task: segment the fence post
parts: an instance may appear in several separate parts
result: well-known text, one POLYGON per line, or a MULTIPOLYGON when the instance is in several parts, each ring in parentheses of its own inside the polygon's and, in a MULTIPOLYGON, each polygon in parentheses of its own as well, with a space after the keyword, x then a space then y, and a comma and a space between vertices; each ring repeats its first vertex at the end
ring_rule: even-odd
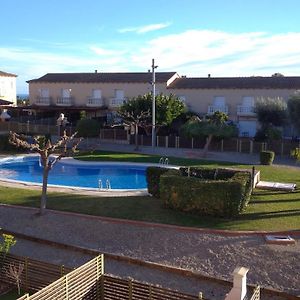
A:
POLYGON ((65 280, 65 290, 66 294, 65 292, 66 298, 64 299, 69 299, 68 291, 69 293, 68 288, 68 275, 63 276, 66 278, 64 278, 65 280))
POLYGON ((26 257, 25 260, 24 264, 25 266, 24 265, 25 269, 25 289, 27 293, 29 285, 28 282, 28 257, 26 257))
POLYGON ((242 140, 239 140, 239 152, 242 152, 242 140))
POLYGON ((159 136, 156 136, 156 146, 159 147, 159 136))
POLYGON ((61 265, 60 268, 61 277, 65 275, 64 265, 61 265))
POLYGON ((129 279, 128 284, 128 299, 131 300, 132 300, 132 291, 133 293, 132 288, 132 281, 133 280, 129 279))
POLYGON ((236 148, 236 152, 239 152, 239 139, 237 139, 236 148))
POLYGON ((168 136, 165 136, 165 147, 168 148, 168 136))
POLYGON ((250 140, 250 146, 249 153, 252 154, 253 152, 253 140, 250 140))
POLYGON ((191 144, 191 148, 194 149, 194 138, 192 136, 191 144))
POLYGON ((179 136, 176 136, 176 148, 179 148, 179 136))
POLYGON ((245 297, 247 292, 247 288, 246 275, 249 270, 249 269, 242 267, 238 267, 234 270, 233 274, 234 278, 233 279, 233 287, 226 297, 225 300, 243 300, 245 297))
POLYGON ((222 138, 221 143, 221 152, 225 151, 224 150, 224 140, 222 138))
POLYGON ((284 152, 284 144, 282 140, 281 142, 281 156, 283 156, 284 152))
POLYGON ((141 135, 141 146, 145 145, 144 144, 144 135, 141 135))

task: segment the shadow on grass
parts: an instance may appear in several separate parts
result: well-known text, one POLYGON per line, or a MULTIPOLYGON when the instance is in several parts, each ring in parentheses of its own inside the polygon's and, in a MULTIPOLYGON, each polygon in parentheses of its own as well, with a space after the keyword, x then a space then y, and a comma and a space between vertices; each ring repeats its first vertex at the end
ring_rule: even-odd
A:
POLYGON ((272 211, 266 212, 248 213, 244 214, 239 217, 239 220, 250 220, 267 219, 276 218, 296 216, 300 216, 300 209, 295 209, 293 210, 272 211))
POLYGON ((250 204, 259 204, 276 203, 284 203, 288 204, 289 202, 291 203, 295 202, 299 202, 300 204, 300 200, 299 198, 295 199, 290 199, 290 198, 288 199, 284 199, 272 200, 274 199, 266 200, 252 200, 251 199, 250 204))

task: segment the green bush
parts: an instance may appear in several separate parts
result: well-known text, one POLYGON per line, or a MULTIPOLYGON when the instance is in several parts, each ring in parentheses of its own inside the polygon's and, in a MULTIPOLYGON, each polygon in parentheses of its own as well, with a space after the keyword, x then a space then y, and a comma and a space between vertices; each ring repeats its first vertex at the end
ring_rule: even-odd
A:
POLYGON ((228 218, 236 216, 246 207, 250 198, 251 190, 251 176, 250 172, 246 172, 222 169, 203 169, 201 168, 198 173, 202 173, 202 177, 186 176, 171 174, 167 172, 161 175, 160 180, 160 197, 164 202, 165 206, 171 208, 183 211, 192 212, 202 215, 209 215, 228 218), (210 176, 217 173, 221 174, 222 179, 208 179, 203 176, 204 172, 210 176), (226 180, 226 172, 228 176, 226 180))
POLYGON ((4 135, 0 135, 0 151, 11 152, 9 151, 14 151, 14 152, 19 151, 23 151, 25 150, 20 147, 21 148, 16 148, 15 146, 10 144, 9 142, 9 138, 8 134, 2 134, 4 135))
POLYGON ((174 172, 176 172, 176 174, 179 174, 179 171, 177 170, 167 168, 159 167, 148 167, 146 170, 146 179, 147 183, 148 191, 152 196, 159 198, 160 194, 160 176, 165 173, 172 170, 174 172))
POLYGON ((265 165, 272 165, 275 155, 276 154, 272 151, 261 151, 260 154, 260 164, 265 165))
POLYGON ((100 130, 100 124, 98 121, 91 119, 82 119, 78 121, 76 127, 76 131, 78 132, 78 136, 81 137, 92 137, 99 136, 100 130))

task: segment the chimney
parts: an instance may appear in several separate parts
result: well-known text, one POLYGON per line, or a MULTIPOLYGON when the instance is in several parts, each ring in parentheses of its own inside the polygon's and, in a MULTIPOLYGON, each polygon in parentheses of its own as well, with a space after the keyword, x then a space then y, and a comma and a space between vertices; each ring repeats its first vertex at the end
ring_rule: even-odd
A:
POLYGON ((208 78, 212 77, 211 76, 211 74, 208 74, 208 78))
POLYGON ((98 73, 98 70, 95 70, 95 73, 98 73))

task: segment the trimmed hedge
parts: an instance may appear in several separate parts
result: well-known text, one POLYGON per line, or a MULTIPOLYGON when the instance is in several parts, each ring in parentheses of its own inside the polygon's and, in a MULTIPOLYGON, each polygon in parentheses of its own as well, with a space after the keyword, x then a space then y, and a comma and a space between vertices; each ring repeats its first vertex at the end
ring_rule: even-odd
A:
POLYGON ((16 147, 13 145, 9 143, 9 135, 7 134, 2 134, 4 135, 0 135, 0 151, 9 152, 11 151, 16 152, 20 151, 21 152, 23 150, 24 152, 24 149, 21 149, 16 147))
POLYGON ((272 151, 261 151, 260 154, 260 163, 263 165, 272 165, 273 161, 275 157, 275 153, 272 151))
MULTIPOLYGON (((251 193, 251 176, 250 172, 239 171, 223 169, 215 169, 193 168, 193 171, 198 174, 198 177, 190 176, 185 176, 173 174, 166 172, 160 176, 160 198, 163 200, 166 207, 188 212, 193 212, 202 215, 209 215, 228 218, 236 216, 245 208, 249 201, 251 193), (211 177, 218 179, 205 178, 204 174, 211 177), (200 173, 202 177, 199 177, 200 173), (219 174, 219 180, 217 174, 219 174)), ((187 168, 180 168, 182 174, 186 173, 187 168)))
POLYGON ((172 169, 160 167, 148 167, 146 170, 146 179, 147 183, 148 191, 152 196, 159 198, 160 196, 160 176, 165 173, 169 171, 173 171, 174 174, 174 172, 178 175, 180 174, 179 170, 172 169))

